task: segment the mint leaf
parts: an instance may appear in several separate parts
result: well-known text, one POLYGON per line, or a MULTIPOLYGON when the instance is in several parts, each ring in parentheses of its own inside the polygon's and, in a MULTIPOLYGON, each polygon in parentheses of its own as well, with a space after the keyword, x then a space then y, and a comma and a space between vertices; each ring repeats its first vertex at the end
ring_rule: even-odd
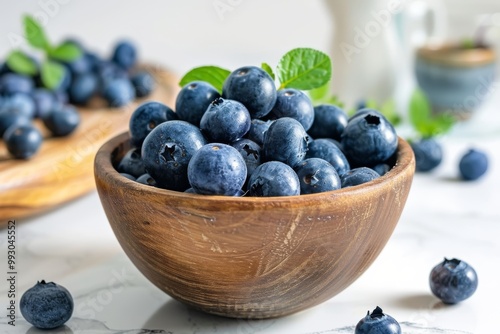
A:
POLYGON ((261 65, 261 67, 264 71, 268 73, 273 80, 275 80, 275 75, 270 65, 264 62, 261 65))
POLYGON ((316 102, 320 103, 324 101, 328 97, 330 89, 330 81, 327 82, 327 83, 319 87, 309 90, 308 93, 309 96, 313 102, 314 105, 316 102))
POLYGON ((409 116, 410 122, 418 133, 423 137, 426 138, 432 137, 446 133, 452 128, 456 121, 456 120, 451 114, 441 113, 434 115, 432 113, 431 106, 427 98, 423 92, 418 90, 413 93, 410 101, 409 116))
POLYGON ((6 62, 9 68, 18 73, 31 76, 35 75, 37 72, 37 66, 35 62, 20 50, 14 50, 7 56, 6 62))
POLYGON ((63 65, 52 61, 45 61, 41 66, 41 78, 43 83, 45 87, 52 90, 56 88, 60 83, 63 78, 65 71, 63 65))
POLYGON ((388 120, 393 126, 396 126, 400 124, 402 120, 401 119, 400 115, 397 113, 396 109, 396 105, 394 101, 395 100, 389 99, 383 103, 379 110, 388 120))
POLYGON ((50 44, 41 25, 33 18, 30 16, 26 15, 23 20, 24 24, 24 30, 26 38, 30 45, 34 47, 48 52, 51 48, 50 44))
POLYGON ((328 82, 331 77, 331 61, 328 55, 322 52, 308 48, 296 48, 285 54, 281 59, 277 67, 277 71, 281 84, 279 89, 286 88, 293 88, 303 90, 308 90, 320 87, 328 82))
POLYGON ((193 69, 186 73, 180 80, 179 85, 182 87, 189 83, 193 81, 204 81, 209 83, 221 93, 224 82, 231 72, 228 70, 215 66, 201 66, 193 69))
POLYGON ((47 55, 51 58, 58 60, 69 62, 78 58, 82 56, 82 52, 80 48, 78 46, 71 42, 64 42, 55 48, 50 50, 47 55))

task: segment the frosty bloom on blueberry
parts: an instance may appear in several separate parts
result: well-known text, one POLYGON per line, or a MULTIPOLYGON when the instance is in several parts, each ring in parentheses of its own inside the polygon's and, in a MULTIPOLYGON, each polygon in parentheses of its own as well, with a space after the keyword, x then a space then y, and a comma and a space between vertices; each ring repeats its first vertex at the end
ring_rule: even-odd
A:
POLYGON ((401 328, 398 322, 392 317, 390 315, 384 314, 382 309, 377 306, 372 313, 368 311, 366 316, 357 323, 355 330, 355 334, 401 334, 401 328))
POLYGON ((433 294, 447 304, 454 304, 462 301, 470 297, 476 291, 478 284, 478 278, 475 270, 467 262, 457 259, 452 259, 450 260, 445 258, 444 261, 435 266, 430 273, 429 280, 430 287, 433 294))

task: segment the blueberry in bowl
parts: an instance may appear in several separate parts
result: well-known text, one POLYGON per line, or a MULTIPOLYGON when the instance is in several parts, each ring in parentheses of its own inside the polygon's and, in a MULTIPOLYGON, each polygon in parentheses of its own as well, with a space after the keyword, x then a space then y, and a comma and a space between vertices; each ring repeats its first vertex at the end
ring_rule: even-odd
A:
POLYGON ((122 248, 137 268, 156 286, 173 298, 207 313, 236 318, 257 319, 285 316, 313 307, 335 296, 355 281, 374 261, 389 239, 404 208, 414 174, 415 162, 412 149, 406 141, 398 138, 392 168, 382 176, 360 185, 312 194, 267 197, 203 195, 187 191, 168 190, 137 182, 121 175, 117 168, 119 162, 132 148, 130 133, 123 133, 104 144, 97 153, 94 163, 94 172, 98 193, 109 222, 122 248))

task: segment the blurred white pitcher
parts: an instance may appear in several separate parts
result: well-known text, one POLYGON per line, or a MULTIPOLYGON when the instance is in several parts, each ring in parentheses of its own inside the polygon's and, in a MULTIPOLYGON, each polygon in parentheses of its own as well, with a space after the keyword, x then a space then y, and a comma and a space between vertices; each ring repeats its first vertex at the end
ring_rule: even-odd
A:
POLYGON ((330 53, 333 64, 332 89, 349 108, 355 107, 359 101, 366 99, 372 99, 381 103, 395 96, 397 87, 401 84, 401 78, 408 77, 408 73, 412 68, 414 48, 432 39, 445 37, 446 18, 443 5, 440 0, 325 0, 327 4, 334 22, 334 33, 330 53))

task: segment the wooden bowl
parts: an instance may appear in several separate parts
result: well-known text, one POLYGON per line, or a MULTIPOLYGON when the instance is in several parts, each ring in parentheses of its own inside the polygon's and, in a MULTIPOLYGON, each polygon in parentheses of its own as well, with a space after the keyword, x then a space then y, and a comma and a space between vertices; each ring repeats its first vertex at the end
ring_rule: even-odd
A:
POLYGON ((113 166, 130 147, 128 134, 124 133, 107 142, 97 153, 94 166, 97 189, 109 222, 120 244, 133 263, 152 283, 172 297, 199 310, 228 317, 256 319, 284 316, 315 306, 333 297, 354 282, 374 261, 390 237, 402 213, 412 183, 415 161, 409 144, 400 138, 395 166, 385 175, 367 184, 324 193, 289 197, 270 197, 266 198, 207 196, 170 191, 140 184, 122 177, 113 166))

